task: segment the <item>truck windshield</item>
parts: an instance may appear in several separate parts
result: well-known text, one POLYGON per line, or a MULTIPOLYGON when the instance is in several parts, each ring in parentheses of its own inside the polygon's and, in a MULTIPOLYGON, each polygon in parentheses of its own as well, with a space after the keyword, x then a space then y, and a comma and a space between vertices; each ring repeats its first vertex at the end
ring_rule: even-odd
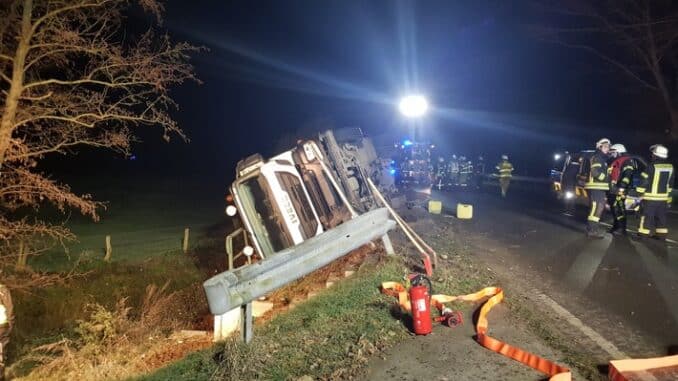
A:
POLYGON ((239 187, 241 198, 247 210, 255 212, 253 213, 247 213, 253 230, 260 245, 264 255, 268 255, 292 246, 292 241, 290 236, 287 232, 280 213, 277 213, 271 201, 272 197, 265 183, 264 177, 261 175, 244 181, 239 187))
POLYGON ((287 192, 291 199, 295 212, 299 218, 302 232, 305 240, 316 235, 318 223, 312 211, 312 207, 304 192, 303 187, 299 179, 295 176, 289 173, 283 172, 278 172, 276 175, 283 189, 287 192))

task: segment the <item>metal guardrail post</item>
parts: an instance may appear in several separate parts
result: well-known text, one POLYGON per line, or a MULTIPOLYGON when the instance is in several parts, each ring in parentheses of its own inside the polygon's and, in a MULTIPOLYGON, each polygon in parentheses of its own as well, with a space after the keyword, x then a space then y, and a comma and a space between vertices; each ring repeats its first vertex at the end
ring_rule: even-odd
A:
POLYGON ((382 236, 382 241, 387 255, 394 255, 395 253, 391 240, 387 233, 382 236))
POLYGON ((252 340, 253 336, 253 321, 252 304, 251 302, 241 306, 241 325, 240 330, 243 342, 248 343, 252 340))

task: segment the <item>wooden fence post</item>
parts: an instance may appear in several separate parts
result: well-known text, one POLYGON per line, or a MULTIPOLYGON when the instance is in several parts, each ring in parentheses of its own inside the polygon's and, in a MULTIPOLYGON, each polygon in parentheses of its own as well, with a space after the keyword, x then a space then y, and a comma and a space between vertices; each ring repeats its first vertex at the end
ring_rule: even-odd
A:
POLYGON ((109 235, 107 235, 105 239, 106 249, 106 254, 104 259, 106 262, 110 262, 111 261, 112 253, 111 236, 109 235))
POLYGON ((18 270, 24 270, 26 265, 25 255, 26 257, 25 248, 25 244, 24 240, 20 240, 19 245, 19 251, 17 260, 17 264, 16 266, 18 270))
POLYGON ((188 252, 189 242, 189 228, 185 228, 184 232, 183 245, 183 252, 186 253, 188 252))

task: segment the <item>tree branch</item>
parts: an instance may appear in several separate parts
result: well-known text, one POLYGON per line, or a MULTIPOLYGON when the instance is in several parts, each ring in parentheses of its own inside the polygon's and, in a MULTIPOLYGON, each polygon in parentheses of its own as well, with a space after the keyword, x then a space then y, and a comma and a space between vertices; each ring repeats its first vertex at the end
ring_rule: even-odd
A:
POLYGON ((89 3, 85 1, 80 2, 82 3, 62 7, 49 12, 39 18, 33 23, 30 34, 32 36, 43 23, 48 20, 62 13, 85 8, 94 8, 103 6, 109 3, 113 3, 115 0, 103 0, 93 3, 89 3))
POLYGON ((157 84, 151 82, 145 81, 139 81, 123 82, 119 83, 96 80, 91 79, 67 80, 50 79, 48 80, 39 81, 28 84, 24 86, 24 90, 40 86, 44 86, 53 84, 57 85, 68 86, 75 86, 85 84, 92 84, 99 85, 107 87, 116 88, 120 88, 129 86, 142 85, 149 85, 153 86, 157 84))
POLYGON ((591 52, 603 60, 613 65, 632 78, 636 80, 645 87, 654 91, 659 91, 658 87, 645 80, 628 68, 628 66, 614 59, 599 51, 599 50, 587 45, 578 44, 574 44, 556 40, 551 42, 553 42, 570 48, 574 48, 584 50, 591 52))

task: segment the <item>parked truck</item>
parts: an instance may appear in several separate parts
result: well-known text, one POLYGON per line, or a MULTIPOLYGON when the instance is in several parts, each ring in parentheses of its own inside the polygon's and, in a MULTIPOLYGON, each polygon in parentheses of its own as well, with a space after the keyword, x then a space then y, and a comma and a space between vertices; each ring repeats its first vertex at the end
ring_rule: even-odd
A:
POLYGON ((375 198, 365 179, 371 178, 377 183, 382 176, 383 166, 370 139, 357 128, 330 130, 320 133, 316 139, 301 141, 294 148, 267 159, 258 154, 251 155, 237 163, 235 180, 230 188, 230 199, 238 212, 247 236, 246 241, 251 244, 248 255, 256 254, 258 258, 264 258, 316 236, 376 207, 375 198))

